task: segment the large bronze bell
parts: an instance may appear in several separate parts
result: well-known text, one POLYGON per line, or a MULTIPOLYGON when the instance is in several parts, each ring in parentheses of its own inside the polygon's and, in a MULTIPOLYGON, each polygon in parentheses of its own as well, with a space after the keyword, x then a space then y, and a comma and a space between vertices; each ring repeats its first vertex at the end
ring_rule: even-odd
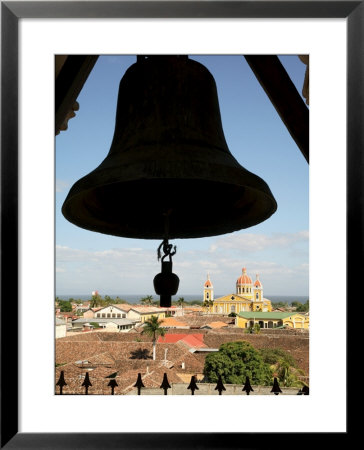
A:
POLYGON ((204 66, 184 56, 153 56, 139 58, 126 72, 120 83, 114 136, 108 155, 98 167, 73 185, 63 205, 62 212, 69 221, 85 229, 123 237, 149 239, 164 239, 166 235, 166 217, 170 218, 167 233, 169 238, 196 238, 223 234, 256 225, 270 217, 276 210, 277 204, 267 184, 260 178, 242 167, 231 154, 227 146, 223 132, 214 78, 204 66))

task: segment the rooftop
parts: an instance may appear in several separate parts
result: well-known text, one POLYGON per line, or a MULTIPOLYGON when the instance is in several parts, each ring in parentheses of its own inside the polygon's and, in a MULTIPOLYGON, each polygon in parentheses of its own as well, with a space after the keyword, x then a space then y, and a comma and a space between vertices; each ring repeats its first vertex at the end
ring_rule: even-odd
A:
POLYGON ((161 325, 161 326, 166 327, 185 327, 187 326, 186 323, 181 322, 171 317, 169 317, 164 319, 161 325))
POLYGON ((135 321, 129 319, 121 318, 91 318, 93 319, 87 318, 80 318, 72 321, 74 322, 72 323, 88 323, 92 322, 99 323, 110 323, 110 322, 114 323, 118 325, 124 325, 135 324, 135 321))
POLYGON ((240 312, 239 311, 238 316, 249 319, 251 318, 254 319, 260 319, 258 318, 265 319, 283 319, 299 313, 291 312, 263 312, 257 311, 255 312, 240 312))
POLYGON ((198 348, 202 347, 206 347, 206 346, 203 341, 203 334, 198 333, 200 334, 166 334, 164 337, 160 336, 158 340, 158 343, 176 343, 181 341, 190 347, 198 348))

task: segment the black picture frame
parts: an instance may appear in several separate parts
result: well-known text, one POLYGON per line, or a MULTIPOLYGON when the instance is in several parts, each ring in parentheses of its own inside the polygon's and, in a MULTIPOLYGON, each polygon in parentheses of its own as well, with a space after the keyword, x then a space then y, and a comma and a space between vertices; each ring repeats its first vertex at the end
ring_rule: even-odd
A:
MULTIPOLYGON (((18 23, 21 18, 218 18, 347 18, 347 24, 347 228, 347 299, 351 285, 362 279, 363 267, 363 164, 364 86, 364 1, 249 1, 95 1, 91 2, 34 1, 1 1, 1 302, 0 306, 1 322, 1 448, 12 449, 101 449, 105 448, 136 449, 148 447, 161 449, 172 447, 176 449, 193 448, 197 449, 254 448, 283 445, 277 434, 263 433, 258 437, 253 433, 167 433, 101 433, 18 433, 18 324, 6 319, 10 315, 17 318, 18 302, 18 159, 18 23)), ((338 444, 349 436, 349 426, 346 433, 338 433, 334 440, 338 444)))

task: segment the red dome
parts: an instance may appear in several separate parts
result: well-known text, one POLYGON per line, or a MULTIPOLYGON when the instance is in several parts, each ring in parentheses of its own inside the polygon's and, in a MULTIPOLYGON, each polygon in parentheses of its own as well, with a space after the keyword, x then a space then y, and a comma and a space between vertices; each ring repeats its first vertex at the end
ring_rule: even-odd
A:
POLYGON ((251 279, 246 273, 246 268, 243 268, 242 271, 243 274, 237 280, 236 284, 252 284, 252 280, 251 279))

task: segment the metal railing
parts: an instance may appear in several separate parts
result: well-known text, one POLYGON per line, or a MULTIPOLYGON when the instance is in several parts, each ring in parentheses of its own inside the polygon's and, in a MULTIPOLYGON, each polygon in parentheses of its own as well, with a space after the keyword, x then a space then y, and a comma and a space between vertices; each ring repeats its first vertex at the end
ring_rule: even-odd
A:
MULTIPOLYGON (((55 395, 63 395, 63 389, 67 384, 64 375, 64 371, 61 371, 60 376, 56 384, 60 391, 55 395)), ((171 387, 166 373, 164 373, 163 379, 160 388, 163 392, 164 395, 168 395, 168 391, 171 387)), ((84 389, 84 395, 88 395, 89 388, 93 386, 87 371, 85 377, 81 385, 84 389)), ((138 373, 137 380, 133 387, 137 390, 137 395, 141 395, 144 387, 141 373, 138 373)), ((196 378, 195 376, 191 376, 191 380, 186 389, 191 391, 191 395, 195 395, 195 391, 199 389, 196 378)), ((246 377, 245 383, 242 387, 242 391, 247 395, 254 391, 250 383, 249 377, 246 377)), ((220 374, 215 388, 218 392, 219 396, 226 390, 220 374)), ((273 386, 270 392, 275 395, 279 395, 282 391, 279 385, 278 379, 274 378, 273 386)), ((119 386, 115 378, 112 378, 107 385, 110 389, 110 395, 115 395, 115 388, 119 386)), ((309 386, 304 386, 298 390, 297 395, 309 395, 309 386)))

